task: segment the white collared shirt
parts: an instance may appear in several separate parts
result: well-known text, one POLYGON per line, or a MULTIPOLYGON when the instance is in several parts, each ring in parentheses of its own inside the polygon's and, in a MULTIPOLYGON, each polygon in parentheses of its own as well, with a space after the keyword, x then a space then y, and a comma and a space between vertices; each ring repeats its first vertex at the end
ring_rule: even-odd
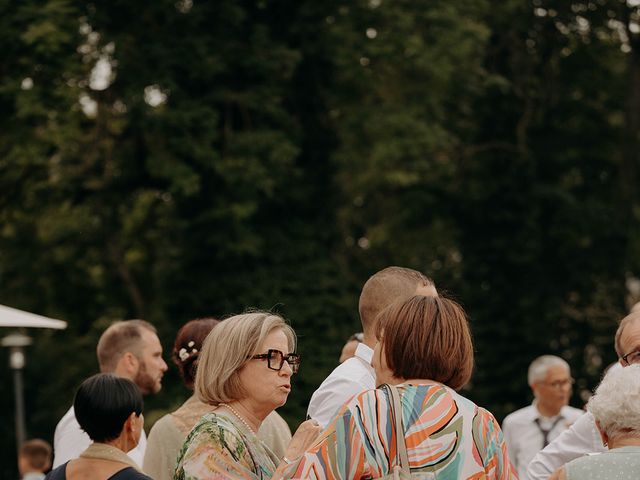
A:
POLYGON ((601 453, 607 451, 603 444, 595 423, 595 419, 591 413, 587 412, 581 417, 568 429, 535 456, 527 468, 526 473, 520 480, 546 480, 560 467, 572 460, 585 455, 595 453, 601 453))
POLYGON ((548 430, 547 439, 549 443, 570 427, 579 418, 583 415, 585 411, 568 406, 563 406, 558 416, 550 417, 545 417, 540 414, 535 402, 531 405, 518 410, 505 417, 502 425, 502 429, 507 447, 509 458, 518 472, 519 478, 523 478, 528 465, 534 457, 544 446, 544 435, 542 429, 548 430))
MULTIPOLYGON (((54 435, 54 454, 53 469, 72 459, 78 458, 81 453, 92 443, 90 438, 81 428, 76 419, 73 405, 57 424, 54 435)), ((141 436, 138 445, 132 450, 128 452, 128 456, 135 461, 137 465, 142 466, 147 442, 145 431, 142 429, 141 436)))
POLYGON ((308 409, 308 416, 318 422, 323 428, 327 427, 339 409, 355 395, 364 391, 375 388, 375 373, 371 363, 374 351, 364 343, 360 343, 357 348, 353 357, 348 359, 337 367, 333 371, 322 383, 312 396, 308 409))

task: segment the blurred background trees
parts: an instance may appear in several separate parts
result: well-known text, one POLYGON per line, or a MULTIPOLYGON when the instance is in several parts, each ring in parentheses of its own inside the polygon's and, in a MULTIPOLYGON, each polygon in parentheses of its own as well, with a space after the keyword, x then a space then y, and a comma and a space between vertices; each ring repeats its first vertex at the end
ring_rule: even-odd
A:
MULTIPOLYGON (((611 338, 634 293, 628 291, 640 269, 638 182, 640 163, 640 2, 633 0, 555 1, 387 1, 157 0, 152 2, 45 0, 2 1, 0 10, 0 303, 69 321, 65 332, 38 332, 26 364, 28 434, 52 440, 54 426, 70 404, 76 385, 97 369, 94 348, 100 332, 114 319, 142 317, 156 324, 167 352, 180 325, 196 316, 238 313, 249 307, 275 309, 289 319, 299 335, 304 364, 283 414, 294 428, 303 418, 310 394, 335 365, 344 340, 359 327, 356 297, 369 274, 391 263, 416 268, 432 276, 440 288, 461 301, 469 313, 476 341, 477 369, 467 394, 500 418, 530 400, 525 368, 536 355, 555 352, 570 361, 578 381, 573 404, 598 380, 602 368, 615 359, 611 338)), ((6 360, 1 368, 0 476, 15 478, 11 386, 6 360)), ((148 424, 187 397, 171 369, 161 394, 146 399, 148 424)))

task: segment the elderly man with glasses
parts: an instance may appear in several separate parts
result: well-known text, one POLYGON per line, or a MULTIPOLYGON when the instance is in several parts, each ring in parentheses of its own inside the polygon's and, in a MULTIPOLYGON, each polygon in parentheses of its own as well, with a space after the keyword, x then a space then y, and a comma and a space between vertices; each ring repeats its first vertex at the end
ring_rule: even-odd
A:
MULTIPOLYGON (((546 480, 561 466, 579 457, 589 454, 606 452, 607 448, 603 445, 601 437, 595 423, 594 416, 586 412, 572 427, 561 434, 558 438, 537 454, 527 468, 525 476, 521 477, 522 480, 546 480)), ((640 364, 640 310, 632 309, 631 313, 621 320, 615 336, 615 347, 619 360, 619 366, 624 367, 634 364, 640 364)), ((609 370, 613 370, 615 366, 609 370)))
POLYGON ((528 383, 532 390, 534 398, 532 405, 520 409, 512 413, 505 418, 502 427, 510 458, 518 472, 519 478, 523 477, 529 463, 539 451, 548 445, 550 441, 556 438, 583 414, 582 410, 567 406, 571 394, 573 381, 568 363, 560 357, 549 355, 545 355, 537 358, 530 364, 528 372, 528 383))

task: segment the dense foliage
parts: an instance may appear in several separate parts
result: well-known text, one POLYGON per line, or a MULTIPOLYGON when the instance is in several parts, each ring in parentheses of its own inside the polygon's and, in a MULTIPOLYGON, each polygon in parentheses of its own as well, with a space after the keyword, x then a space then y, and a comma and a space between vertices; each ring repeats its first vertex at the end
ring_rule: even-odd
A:
MULTIPOLYGON (((25 373, 29 435, 52 439, 54 426, 70 404, 75 386, 97 369, 94 346, 100 333, 112 319, 142 317, 156 324, 167 351, 179 326, 193 316, 234 314, 250 307, 281 311, 299 333, 303 367, 283 413, 293 427, 303 419, 309 395, 335 365, 344 339, 358 329, 357 296, 364 279, 390 263, 420 269, 466 306, 476 341, 477 369, 467 395, 500 417, 529 401, 525 367, 541 353, 559 353, 571 363, 578 382, 574 402, 596 382, 603 366, 615 359, 611 337, 630 300, 628 289, 640 270, 638 181, 640 156, 640 2, 633 0, 555 1, 422 0, 288 1, 271 0, 145 1, 2 0, 0 12, 0 303, 69 321, 64 332, 34 332, 25 373)), ((11 371, 1 366, 0 478, 15 478, 11 371)), ((146 398, 148 424, 187 397, 171 369, 158 396, 146 398)))

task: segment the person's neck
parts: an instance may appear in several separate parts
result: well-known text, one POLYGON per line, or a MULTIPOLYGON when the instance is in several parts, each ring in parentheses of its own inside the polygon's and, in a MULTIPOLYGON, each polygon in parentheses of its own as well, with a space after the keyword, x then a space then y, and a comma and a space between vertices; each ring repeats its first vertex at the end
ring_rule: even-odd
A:
POLYGON ((614 439, 609 439, 608 446, 609 450, 623 447, 630 446, 640 446, 640 438, 633 436, 634 437, 630 436, 626 437, 622 437, 614 439))
POLYGON ((539 402, 536 402, 536 407, 539 413, 544 417, 545 417, 549 418, 554 417, 560 414, 561 408, 559 409, 554 409, 547 406, 539 402))
POLYGON ((127 453, 135 447, 135 445, 131 445, 131 443, 126 436, 121 434, 119 437, 113 440, 101 442, 102 443, 118 449, 125 453, 127 453))
POLYGON ((248 424, 250 426, 254 433, 257 433, 263 421, 270 412, 266 412, 259 409, 254 408, 248 400, 238 400, 231 402, 227 402, 227 404, 236 411, 231 413, 237 412, 248 424))

